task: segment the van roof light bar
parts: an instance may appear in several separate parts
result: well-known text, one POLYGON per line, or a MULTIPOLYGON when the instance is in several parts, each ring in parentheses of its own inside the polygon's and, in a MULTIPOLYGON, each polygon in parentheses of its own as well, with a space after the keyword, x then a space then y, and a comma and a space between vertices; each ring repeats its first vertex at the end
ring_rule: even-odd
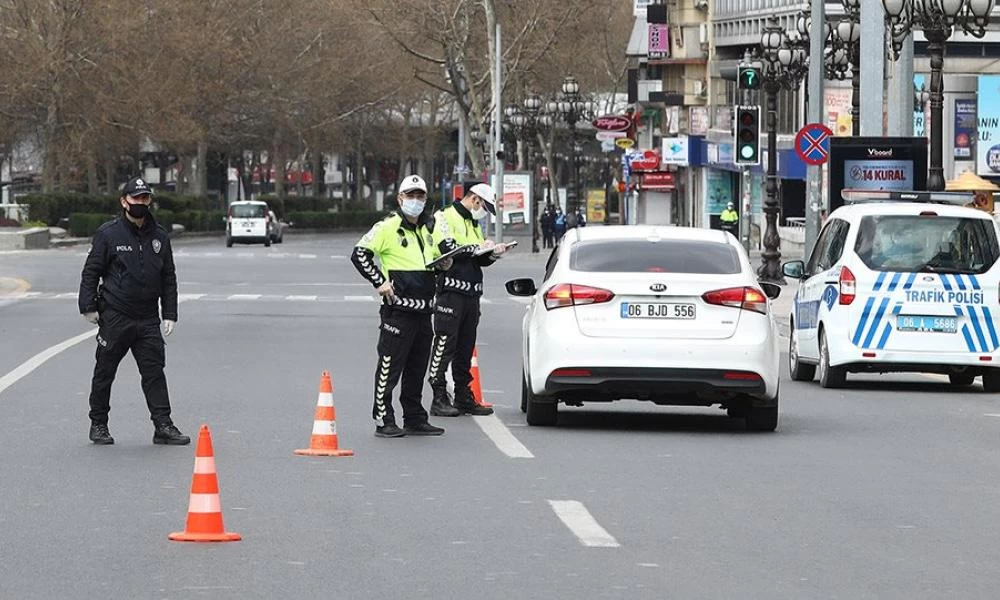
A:
POLYGON ((846 204, 854 204, 884 202, 930 203, 963 206, 975 202, 975 195, 971 192, 942 192, 920 191, 876 190, 866 190, 844 189, 841 194, 846 204))

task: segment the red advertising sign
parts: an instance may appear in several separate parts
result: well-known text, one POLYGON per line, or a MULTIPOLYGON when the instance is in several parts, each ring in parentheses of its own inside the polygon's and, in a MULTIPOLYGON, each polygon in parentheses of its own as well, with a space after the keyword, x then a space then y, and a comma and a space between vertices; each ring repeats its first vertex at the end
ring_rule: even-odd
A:
POLYGON ((675 175, 671 172, 659 172, 655 173, 646 173, 642 175, 641 187, 645 190, 661 190, 668 191, 676 189, 675 175))
POLYGON ((631 165, 631 171, 658 171, 660 167, 661 159, 659 151, 655 150, 646 150, 641 157, 632 160, 631 165))
POLYGON ((599 117, 593 120, 592 124, 598 131, 626 131, 631 127, 632 122, 629 118, 625 116, 608 115, 599 117))

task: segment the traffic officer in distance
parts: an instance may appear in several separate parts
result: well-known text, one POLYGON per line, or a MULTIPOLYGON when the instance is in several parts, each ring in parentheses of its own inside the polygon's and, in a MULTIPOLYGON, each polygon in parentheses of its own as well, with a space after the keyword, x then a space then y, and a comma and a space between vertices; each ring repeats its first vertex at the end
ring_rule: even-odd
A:
POLYGON ((737 226, 739 219, 739 214, 734 209, 734 202, 729 202, 726 209, 721 213, 720 218, 721 228, 723 231, 727 231, 737 236, 737 226))
POLYGON ((80 312, 89 323, 98 325, 96 360, 90 396, 90 440, 99 445, 109 445, 115 442, 108 429, 111 389, 120 361, 130 350, 141 374, 141 384, 154 427, 153 444, 186 445, 191 440, 173 425, 164 368, 165 364, 164 335, 169 336, 174 329, 178 316, 177 282, 171 246, 167 231, 157 223, 150 212, 151 190, 142 178, 134 178, 125 183, 120 200, 123 215, 101 226, 95 235, 83 269, 78 302, 80 312), (163 336, 161 335, 161 304, 163 336))
POLYGON ((475 415, 488 415, 493 413, 493 409, 476 404, 470 386, 472 381, 471 364, 480 316, 480 300, 483 290, 483 276, 482 267, 490 265, 507 250, 506 245, 485 241, 478 222, 488 213, 495 215, 495 192, 489 185, 481 183, 471 187, 467 196, 435 214, 434 242, 443 254, 468 245, 470 249, 452 257, 453 265, 438 278, 438 292, 434 316, 434 341, 429 376, 433 394, 431 413, 436 416, 458 416, 464 413, 475 415), (455 390, 454 406, 450 403, 446 388, 445 373, 451 364, 455 390), (478 256, 474 254, 476 248, 492 250, 478 256))
POLYGON ((421 402, 424 375, 427 369, 433 333, 431 319, 434 301, 435 281, 434 271, 425 265, 441 256, 433 242, 431 218, 424 211, 428 190, 423 179, 416 175, 409 175, 400 184, 398 198, 400 209, 374 225, 356 245, 352 254, 352 262, 362 276, 374 286, 382 299, 380 335, 377 348, 378 358, 375 375, 373 417, 376 423, 375 435, 379 437, 401 437, 405 435, 441 435, 445 430, 428 424, 428 415, 421 402), (403 410, 403 430, 396 424, 392 402, 392 392, 401 378, 400 402, 403 410))

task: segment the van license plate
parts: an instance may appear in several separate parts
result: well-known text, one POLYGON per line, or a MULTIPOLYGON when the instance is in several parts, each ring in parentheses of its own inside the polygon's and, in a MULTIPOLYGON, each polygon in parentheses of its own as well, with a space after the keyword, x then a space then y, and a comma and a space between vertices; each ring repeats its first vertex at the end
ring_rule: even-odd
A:
POLYGON ((687 303, 627 303, 623 302, 621 305, 621 318, 648 319, 696 319, 696 308, 695 304, 687 303))
POLYGON ((957 333, 957 317, 924 316, 901 315, 897 317, 897 329, 901 331, 920 332, 957 333))

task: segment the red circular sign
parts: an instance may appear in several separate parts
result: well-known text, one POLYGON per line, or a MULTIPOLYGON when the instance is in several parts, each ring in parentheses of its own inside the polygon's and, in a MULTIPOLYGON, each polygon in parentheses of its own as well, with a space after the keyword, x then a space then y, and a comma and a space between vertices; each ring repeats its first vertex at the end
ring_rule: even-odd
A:
POLYGON ((806 164, 816 166, 824 164, 829 160, 830 146, 830 139, 833 135, 832 130, 820 123, 812 123, 804 126, 796 136, 794 145, 796 153, 806 164))

